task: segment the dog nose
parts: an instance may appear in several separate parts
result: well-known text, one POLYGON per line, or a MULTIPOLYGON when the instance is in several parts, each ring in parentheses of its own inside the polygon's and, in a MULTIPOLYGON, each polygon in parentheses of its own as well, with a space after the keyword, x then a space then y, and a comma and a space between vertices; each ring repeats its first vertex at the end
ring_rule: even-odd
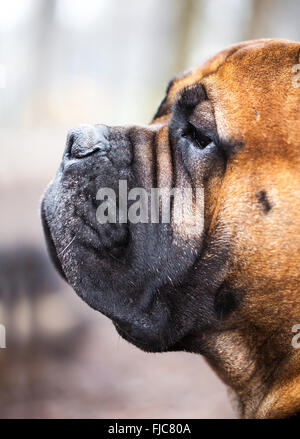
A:
POLYGON ((103 125, 79 125, 79 126, 72 128, 68 133, 67 137, 65 154, 70 157, 77 158, 83 158, 88 156, 98 151, 103 152, 101 153, 106 154, 109 144, 107 139, 108 131, 107 126, 103 125))

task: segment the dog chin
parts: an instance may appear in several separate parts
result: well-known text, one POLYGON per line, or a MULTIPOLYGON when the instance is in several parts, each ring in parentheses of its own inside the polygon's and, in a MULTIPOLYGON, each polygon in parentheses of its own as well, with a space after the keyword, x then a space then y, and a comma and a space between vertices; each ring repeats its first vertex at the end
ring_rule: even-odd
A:
POLYGON ((117 332, 122 338, 131 344, 142 350, 146 352, 153 353, 158 353, 165 352, 174 351, 178 350, 180 345, 180 341, 173 343, 164 339, 163 337, 159 340, 150 340, 149 338, 143 337, 139 338, 134 336, 130 334, 130 330, 124 330, 120 324, 113 322, 117 332))

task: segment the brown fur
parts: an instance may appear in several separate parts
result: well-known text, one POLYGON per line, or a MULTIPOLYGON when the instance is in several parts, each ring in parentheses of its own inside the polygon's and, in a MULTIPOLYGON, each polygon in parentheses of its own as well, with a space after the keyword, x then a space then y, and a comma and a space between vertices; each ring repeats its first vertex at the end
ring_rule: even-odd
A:
POLYGON ((201 66, 173 80, 154 120, 147 126, 109 127, 101 125, 78 127, 69 132, 63 160, 56 177, 45 193, 42 205, 42 218, 49 251, 58 270, 89 305, 111 318, 121 336, 142 349, 153 352, 184 350, 201 353, 231 390, 239 415, 246 418, 273 418, 300 415, 300 350, 292 346, 293 326, 300 323, 300 89, 297 85, 300 44, 283 40, 258 40, 241 43, 225 50, 201 66), (153 227, 129 225, 97 224, 93 197, 97 186, 115 188, 118 177, 128 176, 131 187, 187 188, 202 189, 201 206, 204 210, 204 221, 196 231, 188 227, 188 221, 177 223, 172 216, 169 227, 153 227))
POLYGON ((165 115, 152 122, 161 125, 161 137, 165 136, 166 127, 173 102, 183 88, 200 81, 204 84, 213 107, 219 133, 227 140, 243 142, 243 146, 229 159, 224 178, 215 177, 209 191, 209 199, 206 209, 210 232, 214 231, 216 222, 222 222, 223 232, 230 237, 232 245, 228 262, 227 284, 244 292, 244 297, 237 311, 224 321, 217 331, 193 336, 195 349, 200 346, 208 361, 220 376, 234 391, 240 415, 244 417, 286 417, 300 411, 300 350, 292 347, 292 326, 300 322, 300 218, 300 89, 292 86, 293 77, 292 66, 299 63, 300 44, 283 40, 260 40, 242 43, 225 50, 200 67, 173 82, 164 105, 167 110, 165 115), (265 192, 270 210, 267 215, 257 197, 261 190, 265 192))

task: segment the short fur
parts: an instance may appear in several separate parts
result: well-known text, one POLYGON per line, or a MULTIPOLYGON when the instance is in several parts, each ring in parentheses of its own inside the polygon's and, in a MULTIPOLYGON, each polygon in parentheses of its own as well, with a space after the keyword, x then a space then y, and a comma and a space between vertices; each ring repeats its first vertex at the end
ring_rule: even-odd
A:
POLYGON ((42 205, 42 213, 46 237, 54 262, 75 290, 88 304, 111 318, 120 334, 129 341, 147 351, 185 350, 203 354, 235 396, 235 405, 240 416, 262 418, 288 417, 300 411, 300 350, 292 347, 292 326, 300 322, 300 89, 293 86, 293 65, 299 64, 300 43, 282 40, 258 40, 241 43, 224 50, 200 67, 174 79, 170 84, 162 104, 149 126, 109 127, 97 126, 89 128, 91 135, 86 138, 80 129, 71 132, 61 166, 54 181, 47 190, 42 205), (202 187, 204 191, 203 203, 205 222, 201 236, 191 236, 185 225, 165 224, 98 224, 95 215, 97 190, 104 185, 116 189, 119 179, 126 179, 129 187, 202 187), (203 148, 196 137, 199 132, 212 142, 203 148))

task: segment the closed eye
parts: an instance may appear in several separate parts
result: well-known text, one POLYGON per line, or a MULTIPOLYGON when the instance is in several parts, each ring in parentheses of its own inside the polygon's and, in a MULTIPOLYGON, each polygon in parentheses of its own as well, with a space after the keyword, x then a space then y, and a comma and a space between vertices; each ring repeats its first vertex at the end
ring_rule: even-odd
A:
POLYGON ((182 134, 183 137, 187 138, 192 141, 197 148, 201 149, 205 149, 209 144, 213 142, 213 140, 202 132, 190 122, 188 122, 187 125, 182 134))

